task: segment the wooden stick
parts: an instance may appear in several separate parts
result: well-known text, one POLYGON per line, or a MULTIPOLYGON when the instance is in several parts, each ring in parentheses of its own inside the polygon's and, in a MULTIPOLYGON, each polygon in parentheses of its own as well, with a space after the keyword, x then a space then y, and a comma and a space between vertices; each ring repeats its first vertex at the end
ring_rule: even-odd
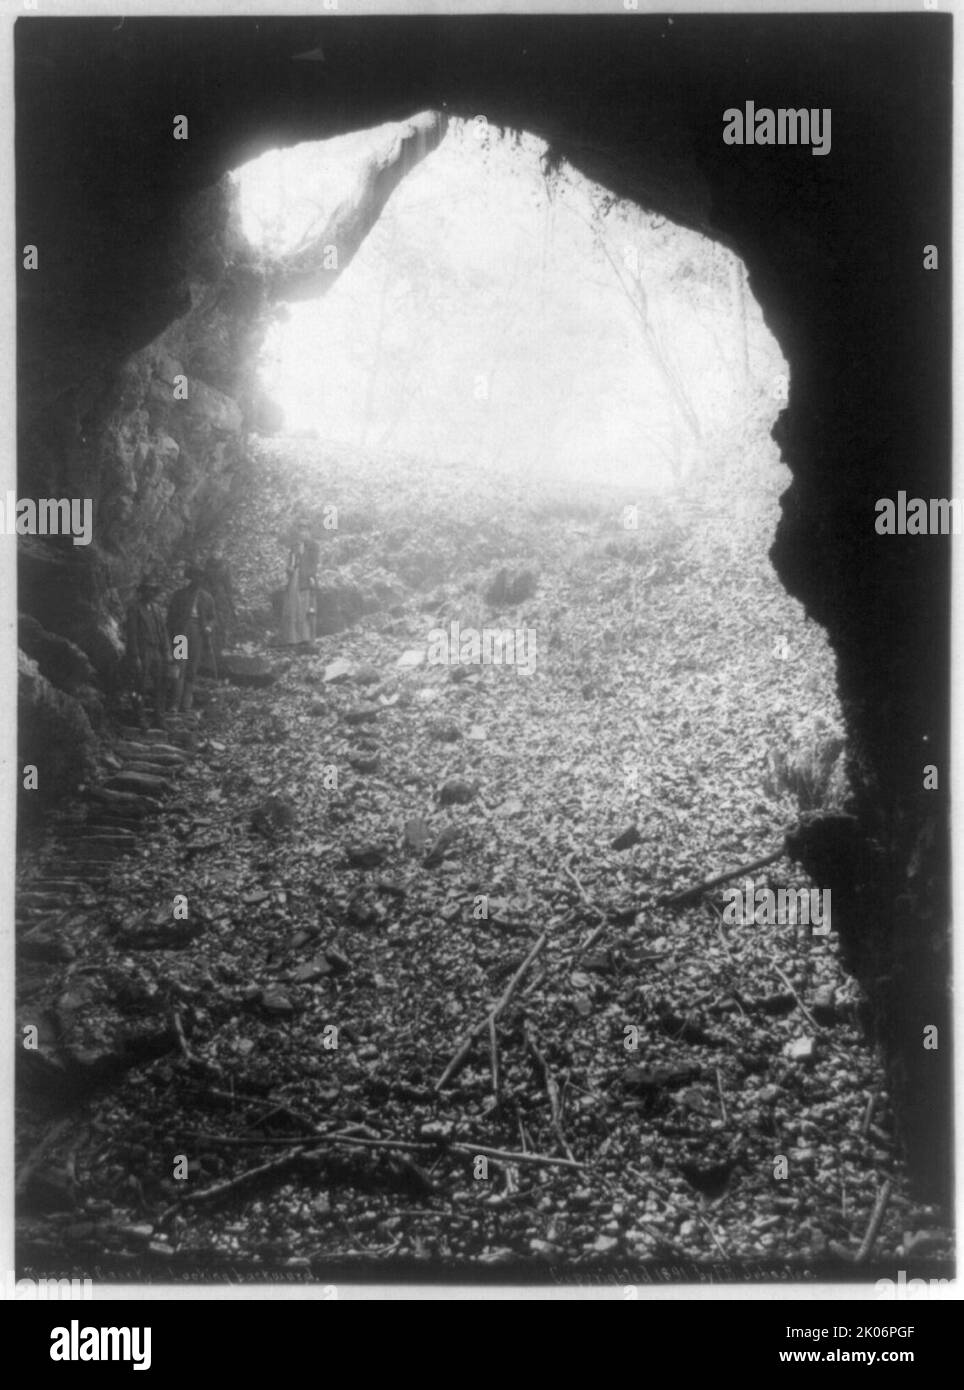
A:
POLYGON ((775 962, 771 962, 774 970, 778 974, 788 990, 793 996, 802 1012, 815 1031, 822 1031, 821 1026, 814 1018, 800 997, 798 993, 785 973, 775 962))
POLYGON ((530 1163, 583 1170, 588 1166, 576 1160, 528 1152, 523 1153, 500 1150, 486 1146, 455 1144, 449 1146, 449 1151, 463 1154, 470 1157, 478 1155, 490 1157, 500 1162, 511 1163, 530 1163))
POLYGON ((599 916, 605 921, 605 915, 595 904, 587 892, 579 879, 569 866, 569 863, 575 858, 574 854, 571 854, 568 861, 563 861, 562 867, 564 872, 570 877, 575 884, 582 900, 587 907, 599 916))
POLYGON ((718 1066, 715 1071, 717 1087, 721 1110, 721 1117, 725 1125, 728 1121, 728 1115, 722 1085, 720 1068, 718 1066))
POLYGON ((179 1010, 175 1009, 172 1012, 172 1017, 173 1025, 179 1048, 184 1058, 188 1061, 194 1061, 193 1055, 187 1043, 179 1010))
POLYGON ((164 1213, 165 1218, 184 1201, 208 1200, 262 1174, 267 1173, 304 1154, 318 1151, 322 1145, 332 1143, 384 1149, 396 1149, 402 1152, 429 1152, 443 1156, 448 1152, 468 1157, 486 1156, 505 1163, 529 1163, 585 1170, 587 1165, 576 1160, 529 1152, 516 1152, 463 1143, 439 1145, 429 1141, 409 1141, 391 1137, 372 1138, 344 1133, 321 1134, 307 1138, 303 1136, 297 1139, 267 1138, 260 1140, 237 1139, 232 1136, 204 1135, 187 1132, 186 1137, 196 1138, 198 1142, 230 1146, 234 1145, 295 1147, 291 1152, 232 1179, 192 1196, 188 1194, 164 1213))
POLYGON ((865 1261, 871 1253, 890 1197, 891 1189, 891 1182, 888 1178, 883 1184, 878 1193, 866 1232, 860 1247, 854 1258, 854 1263, 859 1264, 865 1261))
POLYGON ((449 1079, 463 1064, 477 1036, 488 1027, 489 1021, 497 1019, 509 1002, 532 962, 544 947, 548 939, 547 934, 543 933, 516 972, 497 1003, 489 1013, 466 1034, 456 1053, 435 1085, 435 1090, 440 1091, 449 1079))
POLYGON ((680 892, 661 895, 657 900, 658 906, 681 906, 696 899, 705 892, 743 873, 749 873, 773 863, 784 857, 786 849, 782 846, 777 850, 754 861, 737 866, 723 873, 704 880, 680 892))
POLYGON ((488 1020, 488 1024, 493 1096, 497 1102, 500 1097, 499 1054, 495 1020, 491 1015, 488 1020))
POLYGON ((213 1202, 229 1195, 259 1178, 294 1166, 307 1151, 303 1145, 289 1152, 246 1171, 234 1178, 213 1184, 209 1187, 193 1193, 188 1192, 164 1211, 159 1218, 159 1224, 163 1224, 185 1204, 195 1205, 213 1202))
POLYGON ((573 963, 575 964, 592 947, 609 925, 608 920, 604 919, 591 933, 589 937, 586 941, 575 953, 573 963))
POLYGON ((549 1067, 547 1060, 536 1044, 534 1030, 527 1019, 524 1025, 525 1041, 542 1075, 549 1102, 552 1127, 560 1146, 570 1160, 573 1160, 573 1155, 564 1134, 561 1121, 561 1107, 558 1086, 549 1067))
POLYGON ((719 1239, 714 1228, 707 1218, 701 1212, 697 1212, 697 1216, 704 1226, 715 1244, 724 1260, 729 1258, 726 1250, 719 1239))

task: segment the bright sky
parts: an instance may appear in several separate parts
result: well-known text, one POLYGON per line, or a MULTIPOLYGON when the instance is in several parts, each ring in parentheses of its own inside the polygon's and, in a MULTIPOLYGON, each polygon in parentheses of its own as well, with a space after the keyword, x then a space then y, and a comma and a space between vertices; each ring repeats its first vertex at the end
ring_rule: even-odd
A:
MULTIPOLYGON (((545 144, 526 133, 512 141, 469 123, 452 123, 444 142, 403 180, 351 264, 320 301, 293 304, 265 345, 261 370, 267 392, 283 407, 288 432, 315 431, 323 440, 402 450, 439 462, 476 457, 483 463, 576 477, 589 470, 640 486, 663 487, 681 453, 693 447, 680 418, 666 370, 687 381, 696 411, 710 423, 733 405, 732 346, 727 324, 712 318, 721 296, 706 293, 707 311, 691 276, 686 303, 678 296, 679 266, 688 257, 698 266, 730 254, 688 231, 655 232, 640 209, 621 204, 606 222, 608 259, 592 229, 592 204, 600 190, 574 172, 549 194, 540 163, 545 144), (634 303, 631 264, 641 272, 647 319, 644 329, 634 303)), ((274 255, 292 249, 349 195, 368 155, 396 135, 398 126, 270 152, 238 171, 243 229, 253 243, 274 255)), ((752 342, 765 371, 779 371, 782 360, 751 297, 747 296, 752 342)))

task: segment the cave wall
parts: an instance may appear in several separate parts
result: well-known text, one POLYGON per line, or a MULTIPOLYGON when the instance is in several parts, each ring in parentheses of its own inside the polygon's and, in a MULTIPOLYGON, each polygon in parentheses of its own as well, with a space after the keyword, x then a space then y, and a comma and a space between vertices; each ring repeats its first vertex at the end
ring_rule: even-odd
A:
MULTIPOLYGON (((950 17, 938 15, 651 17, 628 13, 608 17, 133 21, 20 19, 16 25, 18 240, 41 247, 41 271, 18 273, 20 495, 95 495, 97 543, 87 560, 55 555, 58 565, 90 570, 77 592, 85 621, 116 612, 118 592, 145 563, 166 559, 224 492, 239 466, 250 346, 259 331, 262 285, 231 228, 222 175, 269 146, 334 135, 432 108, 534 131, 592 179, 727 244, 747 262, 750 285, 791 367, 790 400, 775 429, 792 476, 771 556, 786 586, 827 629, 836 651, 857 799, 857 834, 800 848, 821 886, 832 887, 845 955, 872 995, 913 1166, 927 1190, 947 1192, 946 1116, 950 1110, 948 848, 949 541, 876 536, 873 525, 877 497, 949 495, 950 17), (831 108, 832 152, 816 158, 806 149, 722 146, 722 111, 752 99, 757 105, 831 108), (194 419, 172 418, 166 393, 177 365, 204 385, 194 419), (925 1024, 942 1027, 940 1052, 926 1054, 919 1043, 925 1024), (941 790, 923 792, 923 764, 938 765, 941 790), (174 115, 189 116, 190 139, 172 140, 174 115), (924 246, 938 246, 941 270, 923 270, 924 246)), ((29 555, 22 570, 23 601, 48 628, 69 635, 98 663, 74 617, 56 624, 66 573, 37 584, 29 555)))

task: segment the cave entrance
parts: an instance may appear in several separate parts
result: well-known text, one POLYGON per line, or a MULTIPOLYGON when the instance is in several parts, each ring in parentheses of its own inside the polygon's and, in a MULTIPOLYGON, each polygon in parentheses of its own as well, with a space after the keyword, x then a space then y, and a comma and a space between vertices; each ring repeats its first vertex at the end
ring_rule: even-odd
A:
MULTIPOLYGON (((310 297, 301 291, 280 301, 259 355, 260 385, 279 408, 279 432, 258 447, 297 504, 278 516, 280 534, 304 524, 320 538, 326 582, 376 578, 401 613, 405 594, 440 620, 476 630, 499 609, 495 587, 502 571, 540 574, 542 593, 523 606, 503 605, 502 618, 542 631, 539 664, 572 682, 590 722, 613 717, 612 695, 634 697, 657 672, 644 718, 630 710, 604 762, 590 761, 584 776, 620 792, 606 813, 629 821, 687 813, 683 784, 717 802, 700 842, 662 846, 662 868, 698 877, 723 860, 749 860, 801 811, 836 808, 845 796, 842 726, 831 650, 823 634, 784 591, 767 557, 789 477, 768 432, 788 393, 788 367, 751 294, 741 260, 720 244, 616 197, 566 164, 555 164, 545 143, 529 133, 499 130, 478 119, 449 121, 442 143, 402 178, 346 268, 334 243, 314 250, 323 272, 310 297), (684 745, 705 740, 694 767, 684 745)), ((243 234, 269 258, 297 258, 333 224, 393 134, 384 128, 267 153, 235 172, 243 234)), ((259 528, 245 552, 277 567, 279 536, 259 528)))

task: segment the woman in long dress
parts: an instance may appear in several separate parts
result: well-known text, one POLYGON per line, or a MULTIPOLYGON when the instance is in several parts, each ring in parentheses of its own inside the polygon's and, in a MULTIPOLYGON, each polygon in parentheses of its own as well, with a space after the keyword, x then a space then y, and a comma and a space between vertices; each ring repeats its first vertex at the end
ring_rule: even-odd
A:
POLYGON ((296 542, 289 553, 286 572, 286 589, 281 618, 281 642, 285 645, 298 645, 311 639, 300 584, 303 542, 296 542))

